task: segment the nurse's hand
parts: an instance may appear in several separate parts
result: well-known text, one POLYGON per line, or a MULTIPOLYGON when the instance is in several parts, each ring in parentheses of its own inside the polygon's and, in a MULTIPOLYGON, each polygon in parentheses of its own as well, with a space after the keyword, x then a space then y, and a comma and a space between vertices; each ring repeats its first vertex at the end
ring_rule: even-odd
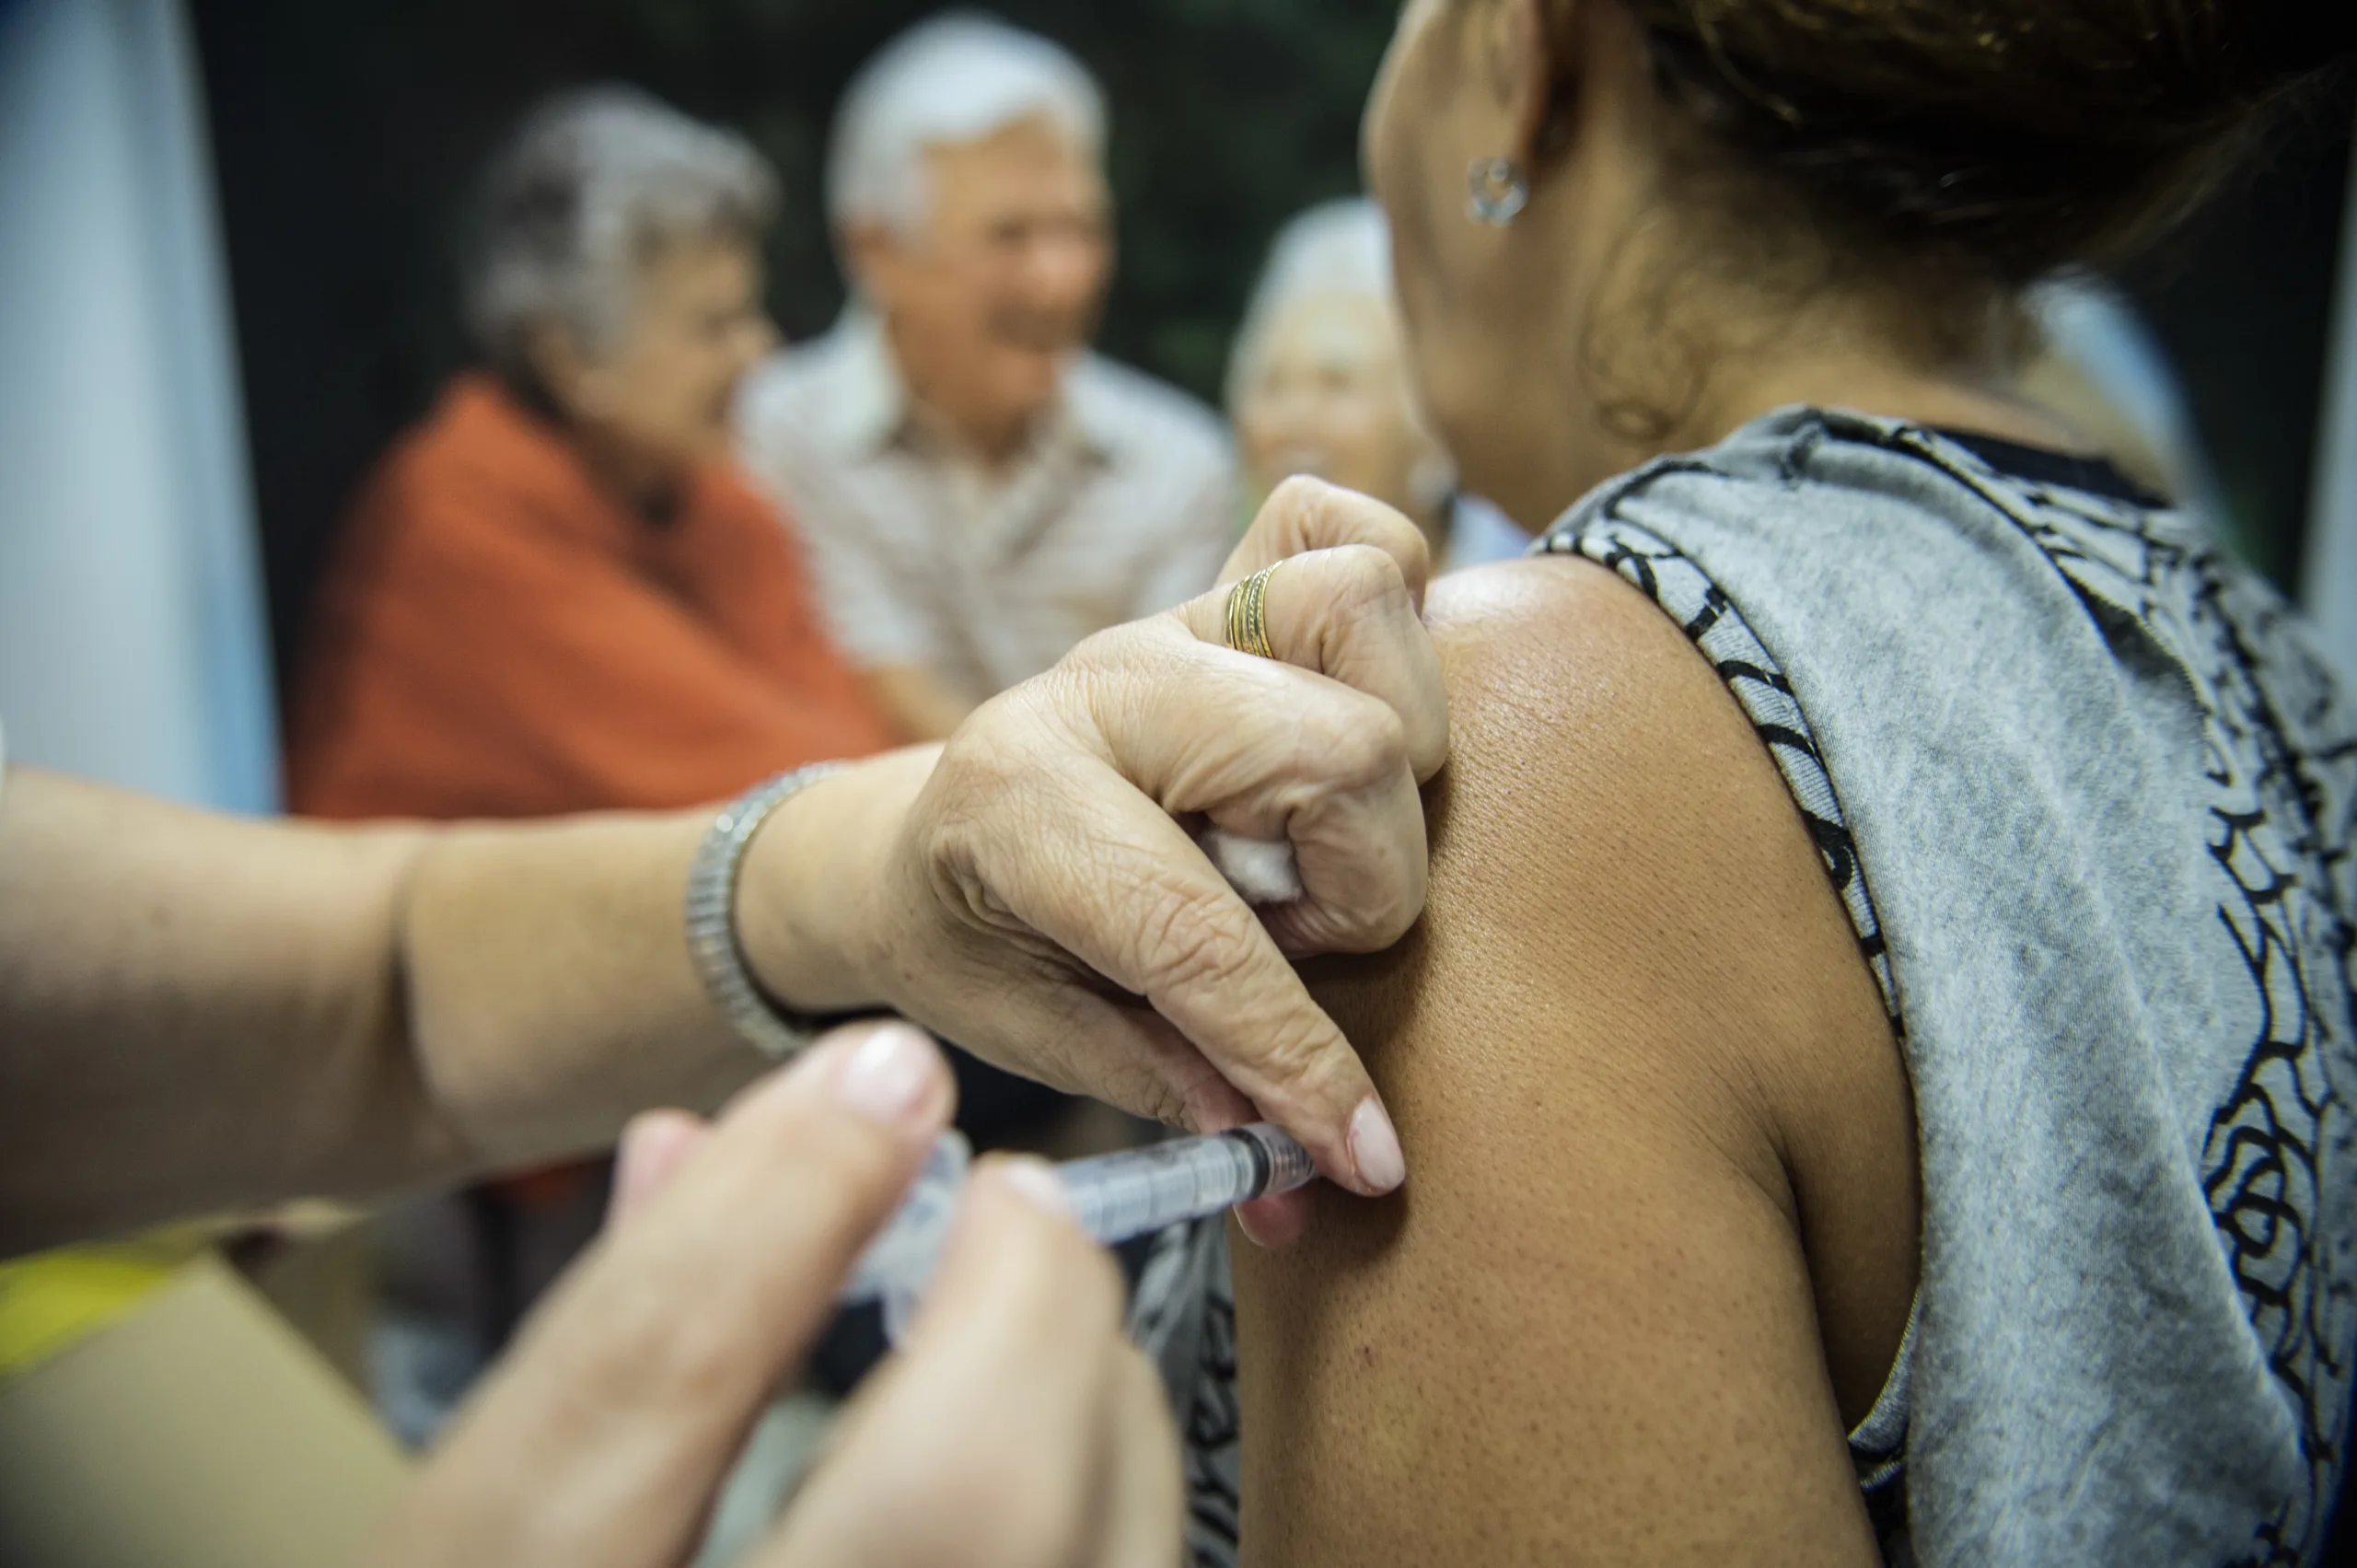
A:
MULTIPOLYGON (((623 1142, 610 1229, 537 1316, 425 1467, 371 1560, 378 1567, 669 1568, 692 1553, 713 1499, 759 1411, 832 1315, 834 1297, 864 1244, 889 1214, 950 1113, 953 1087, 937 1052, 912 1029, 854 1028, 744 1094, 713 1127, 676 1112, 641 1117, 623 1142)), ((934 1288, 909 1340, 847 1408, 820 1460, 751 1563, 981 1568, 1056 1562, 1103 1568, 1168 1568, 1179 1551, 1181 1500, 1177 1443, 1153 1372, 1121 1336, 1119 1274, 1062 1210, 1047 1167, 1025 1160, 980 1166, 934 1288)))
POLYGON ((809 1011, 883 1002, 1002 1067, 1164 1121, 1204 1131, 1266 1117, 1302 1138, 1327 1176, 1368 1195, 1395 1189, 1405 1175, 1396 1134, 1364 1065, 1287 961, 1317 953, 1380 951, 1411 928, 1425 900, 1427 852, 1419 787, 1446 762, 1448 716, 1436 654, 1419 617, 1429 562, 1422 535, 1398 512, 1351 493, 1303 479, 1279 490, 1230 563, 1226 582, 1282 559, 1265 597, 1271 660, 1225 645, 1225 591, 1088 640, 1053 669, 985 704, 939 749, 898 754, 814 786, 784 807, 752 845, 741 888, 740 930, 754 970, 773 994, 809 1011), (1256 914, 1196 845, 1190 830, 1205 825, 1291 846, 1302 896, 1256 914))

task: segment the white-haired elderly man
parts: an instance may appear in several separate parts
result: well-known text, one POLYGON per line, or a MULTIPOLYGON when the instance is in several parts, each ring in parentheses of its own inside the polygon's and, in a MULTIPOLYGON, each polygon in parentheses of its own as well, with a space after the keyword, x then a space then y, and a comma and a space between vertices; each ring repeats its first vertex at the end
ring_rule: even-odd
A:
POLYGON ((830 157, 829 207, 855 300, 832 332, 757 372, 738 408, 745 458, 800 523, 836 638, 904 734, 938 737, 997 691, 1041 671, 1091 633, 1183 600, 1210 583, 1235 536, 1238 488, 1218 421, 1187 396, 1087 352, 1112 267, 1103 97, 1083 66, 1058 45, 972 13, 926 21, 887 47, 853 83, 837 119, 830 157))

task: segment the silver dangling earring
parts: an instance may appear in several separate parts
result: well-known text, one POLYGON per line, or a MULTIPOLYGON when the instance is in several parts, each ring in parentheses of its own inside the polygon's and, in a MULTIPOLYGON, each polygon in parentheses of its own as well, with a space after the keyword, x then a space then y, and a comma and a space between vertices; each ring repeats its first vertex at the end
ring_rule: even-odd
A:
POLYGON ((1529 203, 1530 192, 1528 182, 1514 159, 1502 157, 1475 160, 1470 167, 1468 216, 1473 222, 1501 228, 1510 226, 1529 203))

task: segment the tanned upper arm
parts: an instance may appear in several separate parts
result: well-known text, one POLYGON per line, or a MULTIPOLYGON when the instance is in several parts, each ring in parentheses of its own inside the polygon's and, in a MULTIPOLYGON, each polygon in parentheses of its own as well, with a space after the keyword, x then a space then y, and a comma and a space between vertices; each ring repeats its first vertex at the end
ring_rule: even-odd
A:
POLYGON ((1915 1274, 1916 1201, 1910 1096, 1876 989, 1791 797, 1739 708, 1677 627, 1619 579, 1582 562, 1540 560, 1464 575, 1435 587, 1431 617, 1443 645, 1456 716, 1454 758, 1432 801, 1435 865, 1425 922, 1392 954, 1320 967, 1317 991, 1366 1056, 1405 1138, 1411 1179, 1400 1197, 1375 1203, 1325 1192, 1308 1240, 1275 1255, 1236 1243, 1248 1561, 1298 1568, 1380 1562, 1869 1563, 1875 1557, 1843 1436, 1871 1404, 1902 1334, 1915 1274))

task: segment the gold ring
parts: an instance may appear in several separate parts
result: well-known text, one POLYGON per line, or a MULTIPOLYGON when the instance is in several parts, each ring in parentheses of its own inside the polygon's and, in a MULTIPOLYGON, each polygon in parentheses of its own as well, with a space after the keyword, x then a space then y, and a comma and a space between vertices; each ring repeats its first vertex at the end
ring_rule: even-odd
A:
POLYGON ((1268 637, 1265 606, 1267 585, 1279 566, 1271 564, 1232 587, 1225 604, 1225 639, 1228 646, 1237 651, 1263 658, 1276 657, 1268 637))

